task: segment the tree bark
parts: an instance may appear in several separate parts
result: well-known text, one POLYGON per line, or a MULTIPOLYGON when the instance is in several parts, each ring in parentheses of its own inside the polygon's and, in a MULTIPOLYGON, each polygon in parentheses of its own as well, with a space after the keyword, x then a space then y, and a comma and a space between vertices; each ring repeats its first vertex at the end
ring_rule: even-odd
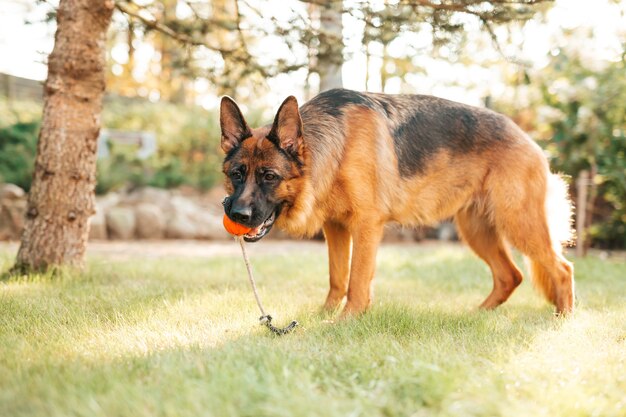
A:
POLYGON ((82 266, 89 230, 89 218, 94 212, 94 192, 96 180, 96 154, 103 94, 105 89, 105 41, 114 6, 114 0, 61 0, 57 12, 57 28, 54 48, 48 59, 48 75, 44 88, 44 106, 42 124, 38 143, 32 187, 30 191, 25 226, 13 271, 25 272, 35 270, 39 271, 61 265, 82 266))
POLYGON ((322 6, 320 12, 320 43, 317 64, 317 71, 320 77, 320 92, 335 88, 339 88, 343 87, 342 73, 343 57, 342 14, 343 1, 334 1, 322 6))

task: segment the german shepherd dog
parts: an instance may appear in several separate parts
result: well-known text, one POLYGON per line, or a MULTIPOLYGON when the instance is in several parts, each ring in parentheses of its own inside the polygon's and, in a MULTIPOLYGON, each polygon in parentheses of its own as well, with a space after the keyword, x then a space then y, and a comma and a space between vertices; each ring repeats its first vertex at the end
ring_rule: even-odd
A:
POLYGON ((534 282, 546 298, 556 306, 557 313, 568 313, 573 309, 574 292, 573 265, 562 256, 562 242, 569 240, 571 208, 563 180, 551 173, 542 150, 511 120, 495 112, 426 95, 393 95, 357 92, 344 89, 334 89, 320 94, 300 107, 292 95, 282 103, 271 125, 254 129, 249 127, 236 103, 227 96, 222 99, 220 108, 221 146, 226 154, 223 165, 228 196, 224 202, 225 213, 233 220, 253 229, 244 238, 250 243, 265 237, 274 224, 294 236, 310 236, 323 229, 329 252, 330 289, 324 307, 330 310, 338 308, 347 295, 343 316, 364 312, 371 303, 371 285, 375 270, 376 253, 387 221, 409 226, 432 224, 453 216, 462 237, 489 266, 493 275, 493 290, 479 307, 491 310, 506 301, 522 280, 522 274, 511 258, 507 241, 529 257, 534 282))

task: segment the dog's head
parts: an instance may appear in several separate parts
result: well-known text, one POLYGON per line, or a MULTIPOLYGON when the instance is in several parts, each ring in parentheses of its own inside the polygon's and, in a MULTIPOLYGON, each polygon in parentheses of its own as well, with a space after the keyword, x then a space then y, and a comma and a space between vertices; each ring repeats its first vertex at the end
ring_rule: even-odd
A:
POLYGON ((302 123, 296 98, 291 95, 282 103, 271 126, 254 129, 249 127, 236 103, 227 96, 222 99, 220 108, 221 146, 226 155, 223 165, 223 172, 225 176, 225 188, 228 194, 224 202, 225 213, 230 219, 253 229, 243 237, 248 242, 258 241, 268 233, 281 212, 289 208, 296 196, 296 182, 303 176, 303 159, 304 147, 302 123))

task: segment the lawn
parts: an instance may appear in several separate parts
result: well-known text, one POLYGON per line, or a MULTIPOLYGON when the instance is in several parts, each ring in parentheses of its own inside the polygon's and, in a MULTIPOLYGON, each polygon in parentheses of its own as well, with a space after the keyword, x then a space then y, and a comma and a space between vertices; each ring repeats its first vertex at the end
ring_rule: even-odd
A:
MULTIPOLYGON (((279 326, 296 318, 302 325, 289 336, 274 337, 257 324, 257 312, 241 258, 233 254, 208 257, 132 257, 128 259, 91 256, 88 269, 84 274, 67 273, 59 277, 31 276, 0 283, 0 416, 133 416, 569 416, 626 416, 626 261, 617 259, 600 260, 598 256, 576 261, 578 308, 572 318, 556 318, 527 279, 502 308, 486 313, 475 308, 490 291, 491 280, 487 267, 462 246, 384 246, 379 253, 374 306, 366 315, 332 325, 319 310, 328 286, 324 248, 251 253, 262 299, 279 326)), ((0 270, 8 268, 14 251, 0 251, 0 270)))

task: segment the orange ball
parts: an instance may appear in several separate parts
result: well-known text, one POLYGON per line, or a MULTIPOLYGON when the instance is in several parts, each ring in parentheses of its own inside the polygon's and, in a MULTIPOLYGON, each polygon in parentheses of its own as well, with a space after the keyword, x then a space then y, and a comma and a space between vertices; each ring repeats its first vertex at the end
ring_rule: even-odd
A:
POLYGON ((238 236, 244 235, 253 229, 243 225, 242 225, 233 221, 225 214, 223 218, 223 224, 225 228, 230 234, 238 236))

